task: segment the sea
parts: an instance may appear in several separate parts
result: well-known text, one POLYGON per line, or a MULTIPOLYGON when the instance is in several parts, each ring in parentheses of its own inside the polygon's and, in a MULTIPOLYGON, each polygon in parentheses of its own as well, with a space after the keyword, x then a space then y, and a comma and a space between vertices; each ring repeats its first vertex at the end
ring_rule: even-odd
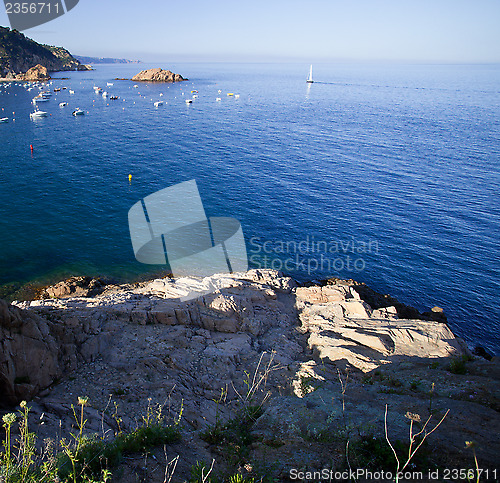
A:
POLYGON ((163 63, 96 65, 94 72, 57 72, 47 90, 53 91, 51 101, 39 105, 49 116, 31 121, 32 101, 39 89, 28 90, 23 84, 0 85, 0 118, 9 117, 9 123, 0 123, 0 297, 21 300, 32 289, 74 275, 100 276, 124 282, 166 275, 169 266, 142 264, 135 260, 128 224, 128 210, 147 195, 188 180, 196 180, 206 214, 211 217, 232 217, 240 221, 245 239, 250 268, 275 268, 303 282, 335 277, 357 280, 421 310, 443 307, 451 329, 472 347, 479 344, 492 354, 500 354, 500 242, 500 65, 428 65, 328 63, 313 65, 314 84, 307 84, 308 63, 163 63), (190 79, 176 84, 148 84, 124 80, 149 67, 169 69, 190 79), (120 98, 114 101, 94 92, 95 85, 120 98), (77 106, 86 112, 83 116, 71 116, 77 106), (197 95, 190 105, 184 101, 197 95))

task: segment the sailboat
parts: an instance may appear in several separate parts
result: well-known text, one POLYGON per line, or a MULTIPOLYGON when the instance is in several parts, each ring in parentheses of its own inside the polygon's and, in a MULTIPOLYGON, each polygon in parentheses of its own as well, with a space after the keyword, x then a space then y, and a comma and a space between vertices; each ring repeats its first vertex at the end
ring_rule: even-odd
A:
POLYGON ((313 83, 314 81, 313 82, 312 71, 312 64, 310 67, 309 75, 306 81, 308 83, 313 83))

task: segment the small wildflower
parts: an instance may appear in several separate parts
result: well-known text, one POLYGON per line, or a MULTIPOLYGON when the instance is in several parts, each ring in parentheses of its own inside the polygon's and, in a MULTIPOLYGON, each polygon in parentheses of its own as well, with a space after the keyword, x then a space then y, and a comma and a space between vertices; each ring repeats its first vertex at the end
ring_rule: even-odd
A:
POLYGON ((21 401, 20 406, 21 408, 25 408, 27 404, 26 401, 21 401))
POLYGON ((15 422, 16 418, 16 415, 13 413, 7 413, 9 414, 5 414, 2 419, 5 424, 10 426, 11 425, 15 422))
POLYGON ((476 445, 477 444, 473 441, 466 441, 465 444, 467 449, 472 448, 474 448, 476 445))
POLYGON ((88 397, 78 397, 78 405, 85 406, 87 405, 88 401, 88 397))
POLYGON ((421 420, 420 416, 418 414, 410 413, 412 412, 407 412, 405 416, 407 418, 415 422, 420 422, 421 420))

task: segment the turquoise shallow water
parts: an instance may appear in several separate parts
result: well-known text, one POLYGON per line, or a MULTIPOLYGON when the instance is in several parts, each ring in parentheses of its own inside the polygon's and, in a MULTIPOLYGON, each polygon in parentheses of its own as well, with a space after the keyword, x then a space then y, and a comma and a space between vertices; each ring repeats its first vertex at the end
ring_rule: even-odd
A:
POLYGON ((241 221, 252 266, 280 268, 303 281, 334 275, 357 279, 424 310, 438 304, 446 310, 452 329, 467 340, 500 353, 500 310, 498 305, 500 254, 498 241, 500 220, 500 66, 315 65, 316 83, 308 87, 305 82, 309 66, 297 64, 172 64, 163 66, 190 78, 189 82, 173 85, 142 85, 134 90, 132 82, 111 80, 117 77, 130 77, 148 65, 106 65, 92 72, 56 74, 70 80, 55 80, 51 87, 66 86, 76 91, 53 93, 52 101, 39 105, 51 115, 35 122, 29 119, 33 94, 20 86, 0 87, 0 114, 12 120, 0 126, 0 285, 12 289, 30 281, 49 282, 71 274, 107 275, 124 280, 163 271, 164 267, 142 265, 135 261, 128 230, 127 211, 137 200, 164 187, 195 178, 208 216, 232 216, 241 221), (96 84, 121 97, 116 101, 105 100, 93 92, 96 84), (190 107, 183 102, 193 88, 199 91, 199 97, 190 107), (73 107, 81 107, 87 114, 77 119, 70 115, 73 107), (163 99, 167 104, 155 109, 152 101, 163 99), (239 100, 227 96, 228 91, 240 94, 239 100), (65 109, 57 106, 64 100, 70 104, 65 109))

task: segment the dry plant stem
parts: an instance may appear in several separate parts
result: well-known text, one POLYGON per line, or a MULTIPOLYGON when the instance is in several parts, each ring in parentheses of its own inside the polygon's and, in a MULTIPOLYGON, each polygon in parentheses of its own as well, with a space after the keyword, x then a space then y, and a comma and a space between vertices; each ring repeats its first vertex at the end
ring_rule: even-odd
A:
POLYGON ((345 395, 347 388, 348 381, 349 375, 348 371, 346 371, 346 376, 345 381, 343 380, 340 372, 338 368, 337 370, 338 376, 341 385, 342 391, 342 414, 344 426, 344 430, 346 433, 346 438, 347 436, 347 426, 345 414, 345 395))
MULTIPOLYGON (((231 382, 232 387, 239 399, 245 403, 247 403, 252 400, 255 394, 259 388, 263 383, 265 388, 265 386, 270 373, 280 368, 279 364, 273 364, 275 352, 271 352, 270 358, 262 374, 259 374, 259 370, 262 363, 263 358, 266 353, 265 350, 261 355, 258 363, 254 372, 251 385, 248 382, 248 387, 246 395, 242 396, 235 387, 233 383, 231 382)), ((261 404, 262 405, 269 396, 269 394, 266 394, 261 404)))
POLYGON ((111 402, 112 396, 110 395, 106 405, 103 411, 102 410, 101 422, 101 426, 102 438, 104 439, 106 436, 106 432, 104 428, 104 421, 105 413, 107 410, 111 402))
POLYGON ((259 387, 260 387, 263 382, 265 388, 270 372, 277 369, 280 366, 277 364, 273 366, 273 362, 275 353, 273 352, 271 353, 269 361, 262 374, 259 374, 259 369, 261 365, 264 356, 267 352, 263 352, 261 355, 253 376, 252 384, 248 391, 245 399, 248 400, 252 399, 259 387))
POLYGON ((166 450, 166 446, 164 446, 164 451, 166 462, 166 466, 165 470, 164 481, 163 483, 170 483, 173 477, 179 459, 179 455, 178 455, 170 461, 168 460, 168 456, 166 450))
POLYGON ((413 420, 411 420, 409 432, 409 442, 410 440, 408 455, 408 459, 401 469, 401 464, 396 452, 392 444, 391 443, 388 435, 387 420, 388 405, 386 404, 384 421, 385 425, 385 434, 386 440, 390 447, 395 457, 397 463, 396 478, 396 483, 399 481, 399 473, 404 470, 410 461, 419 449, 427 437, 435 431, 441 424, 444 420, 448 414, 450 410, 448 409, 444 415, 434 428, 427 433, 426 428, 432 417, 432 415, 429 416, 423 427, 421 431, 413 435, 413 420), (423 433, 422 439, 413 451, 412 450, 413 445, 415 442, 417 437, 421 435, 423 433))
POLYGON ((215 462, 215 457, 212 461, 211 467, 210 468, 206 475, 204 475, 204 468, 202 468, 202 483, 206 483, 207 480, 209 476, 213 469, 215 462))
POLYGON ((343 380, 340 372, 338 368, 337 370, 338 376, 341 385, 342 391, 342 408, 344 412, 345 410, 345 395, 347 387, 348 379, 349 375, 350 374, 346 373, 346 377, 345 381, 343 380))
MULTIPOLYGON (((351 467, 348 455, 349 447, 349 440, 347 440, 346 447, 346 460, 351 474, 352 471, 352 469, 351 467)), ((356 477, 355 479, 353 476, 354 481, 357 483, 356 477)))
POLYGON ((478 462, 477 457, 474 446, 473 448, 473 452, 476 468, 476 475, 477 475, 476 479, 476 483, 479 483, 480 479, 480 474, 478 462))

